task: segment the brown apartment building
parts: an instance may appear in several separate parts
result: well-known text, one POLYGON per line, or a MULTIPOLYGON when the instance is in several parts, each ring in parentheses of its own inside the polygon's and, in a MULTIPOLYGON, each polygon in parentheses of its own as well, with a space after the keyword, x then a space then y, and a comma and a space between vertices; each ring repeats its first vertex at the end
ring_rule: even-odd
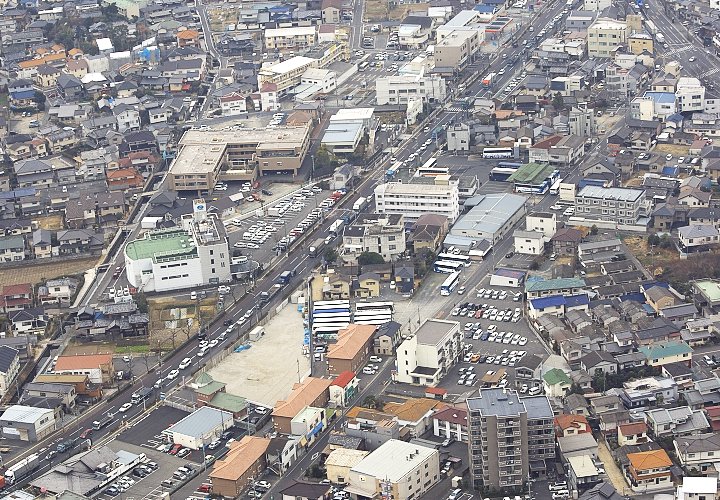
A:
POLYGON ((235 498, 241 495, 250 485, 253 480, 259 478, 261 474, 267 467, 266 453, 270 444, 271 439, 252 436, 243 436, 241 440, 232 444, 229 452, 223 459, 215 462, 213 469, 209 476, 212 482, 214 494, 219 494, 224 497, 235 498))
POLYGON ((329 388, 332 383, 332 379, 324 379, 311 377, 307 377, 302 383, 295 384, 292 391, 286 400, 277 402, 272 413, 273 426, 275 431, 281 434, 291 434, 291 422, 306 406, 310 406, 322 408, 326 407, 329 400, 329 388))
POLYGON ((344 372, 349 371, 356 373, 361 372, 363 367, 367 361, 373 346, 373 338, 377 327, 373 325, 366 325, 350 324, 347 328, 339 331, 336 343, 331 345, 326 356, 329 374, 334 377, 339 375, 344 372))

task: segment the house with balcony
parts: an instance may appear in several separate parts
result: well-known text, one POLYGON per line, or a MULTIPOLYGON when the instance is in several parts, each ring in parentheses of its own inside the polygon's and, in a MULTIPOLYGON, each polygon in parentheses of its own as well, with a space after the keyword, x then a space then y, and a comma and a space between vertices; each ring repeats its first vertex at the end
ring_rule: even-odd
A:
POLYGON ((465 443, 468 443, 468 424, 467 409, 450 405, 439 409, 432 415, 433 429, 433 435, 445 439, 450 439, 465 443))
POLYGON ((670 436, 683 436, 701 433, 706 431, 711 427, 703 410, 695 410, 687 406, 670 408, 658 408, 646 411, 646 420, 649 428, 655 437, 670 436))
POLYGON ((629 445, 631 446, 644 444, 650 441, 647 431, 648 431, 647 424, 641 421, 639 422, 635 422, 624 424, 618 426, 618 445, 621 446, 629 445))
POLYGON ((673 465, 672 461, 664 449, 634 453, 627 454, 628 464, 623 471, 627 481, 634 492, 645 494, 673 488, 671 469, 673 465))
POLYGON ((397 362, 398 370, 394 379, 399 382, 430 386, 435 386, 450 370, 459 360, 462 350, 462 333, 458 322, 431 318, 425 321, 414 334, 405 340, 397 349, 397 362))
POLYGON ((682 467, 689 471, 693 469, 702 474, 707 473, 709 469, 714 468, 718 456, 720 456, 720 433, 709 432, 693 435, 676 437, 674 440, 674 447, 675 453, 682 467))
POLYGON ((690 253, 707 251, 715 247, 720 243, 720 229, 712 225, 704 225, 694 224, 678 228, 678 239, 681 253, 690 253))

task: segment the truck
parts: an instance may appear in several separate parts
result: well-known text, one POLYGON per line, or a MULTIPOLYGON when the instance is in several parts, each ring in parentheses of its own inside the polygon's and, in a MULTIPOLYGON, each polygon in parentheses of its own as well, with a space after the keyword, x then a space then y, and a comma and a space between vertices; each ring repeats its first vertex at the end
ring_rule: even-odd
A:
POLYGON ((114 420, 114 416, 106 415, 99 420, 93 421, 92 426, 93 430, 99 430, 105 427, 111 423, 114 420))
POLYGON ((279 284, 275 284, 266 292, 262 292, 259 294, 258 299, 261 304, 266 304, 275 296, 281 291, 284 285, 279 284))
POLYGON ((655 24, 650 20, 647 20, 643 22, 645 22, 645 26, 650 34, 654 36, 658 33, 658 30, 655 24))
POLYGON ((665 41, 665 38, 663 34, 659 32, 655 35, 656 37, 657 42, 662 43, 666 42, 665 41))
POLYGON ((136 392, 132 394, 131 399, 131 404, 137 404, 149 398, 153 391, 153 387, 143 387, 136 392))
POLYGON ((495 80, 496 76, 496 73, 492 72, 486 76, 482 81, 482 85, 486 88, 490 88, 493 84, 495 80))
POLYGON ((33 454, 20 461, 5 470, 4 474, 1 476, 3 485, 13 485, 19 480, 27 476, 36 470, 39 466, 41 461, 38 454, 33 454))
POLYGON ((354 202, 353 206, 353 210, 357 212, 359 212, 365 209, 366 208, 368 203, 366 198, 364 197, 360 197, 354 202))
POLYGON ((331 224, 329 228, 329 233, 333 235, 333 236, 337 236, 339 234, 344 222, 342 219, 338 219, 331 224))
POLYGON ((275 217, 281 217, 286 211, 286 209, 277 206, 273 206, 268 209, 268 216, 275 217))
POLYGON ((294 273, 295 272, 286 270, 287 271, 284 271, 278 276, 276 280, 276 284, 279 284, 283 286, 287 285, 290 281, 294 275, 294 273))
POLYGON ((318 238, 310 245, 309 250, 309 256, 312 257, 316 257, 321 254, 320 253, 325 245, 325 240, 322 238, 318 238))

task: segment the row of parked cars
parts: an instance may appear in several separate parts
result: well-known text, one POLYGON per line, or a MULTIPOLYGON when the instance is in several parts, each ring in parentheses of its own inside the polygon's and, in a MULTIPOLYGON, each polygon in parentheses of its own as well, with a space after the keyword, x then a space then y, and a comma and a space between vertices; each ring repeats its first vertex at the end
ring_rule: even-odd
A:
POLYGON ((136 480, 131 477, 131 475, 136 477, 139 480, 146 477, 154 472, 159 468, 158 464, 152 461, 148 461, 135 467, 130 475, 127 475, 120 478, 109 487, 104 490, 104 493, 110 496, 116 496, 126 491, 136 483, 136 480))

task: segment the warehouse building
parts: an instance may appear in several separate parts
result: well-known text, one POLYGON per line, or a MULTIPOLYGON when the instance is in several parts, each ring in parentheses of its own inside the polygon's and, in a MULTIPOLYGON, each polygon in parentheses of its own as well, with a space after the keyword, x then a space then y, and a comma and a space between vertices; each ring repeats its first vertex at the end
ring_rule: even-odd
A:
POLYGON ((234 425, 233 413, 220 410, 207 406, 203 406, 168 428, 162 433, 169 437, 173 443, 183 445, 181 446, 195 450, 200 449, 214 440, 225 431, 234 425))
POLYGON ((526 212, 525 205, 526 198, 522 196, 508 193, 487 194, 479 197, 479 202, 466 214, 457 221, 450 231, 451 235, 459 237, 467 237, 476 241, 485 240, 495 244, 511 231, 515 224, 523 218, 526 212))

